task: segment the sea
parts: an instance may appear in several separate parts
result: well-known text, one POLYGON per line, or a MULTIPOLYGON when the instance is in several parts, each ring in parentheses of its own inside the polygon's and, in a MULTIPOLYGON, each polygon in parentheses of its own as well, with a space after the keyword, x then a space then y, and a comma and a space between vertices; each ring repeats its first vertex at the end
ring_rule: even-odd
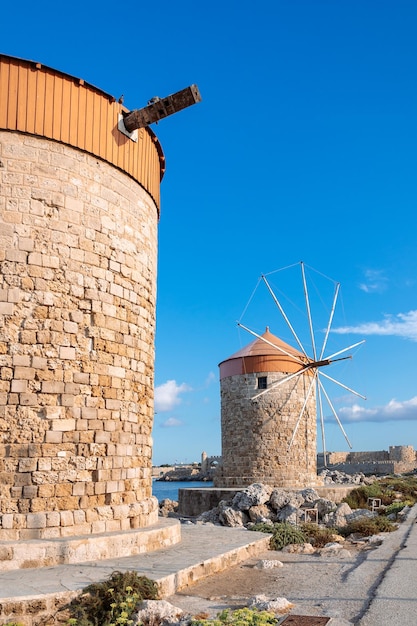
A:
POLYGON ((160 501, 167 498, 178 502, 178 490, 185 488, 208 488, 213 486, 213 482, 207 481, 163 481, 153 480, 152 487, 153 495, 160 501))

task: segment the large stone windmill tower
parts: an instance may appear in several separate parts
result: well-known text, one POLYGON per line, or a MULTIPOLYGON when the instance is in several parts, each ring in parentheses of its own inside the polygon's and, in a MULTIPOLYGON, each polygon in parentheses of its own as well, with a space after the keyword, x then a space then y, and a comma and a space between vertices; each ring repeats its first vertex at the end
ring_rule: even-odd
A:
MULTIPOLYGON (((131 113, 112 97, 86 82, 37 63, 0 55, 0 512, 0 541, 59 538, 129 530, 151 526, 158 521, 157 499, 152 496, 151 456, 152 448, 155 312, 160 182, 165 170, 165 159, 159 141, 148 125, 200 99, 195 85, 131 113)), ((115 550, 123 545, 113 541, 115 550)))
POLYGON ((306 400, 307 390, 311 384, 312 371, 308 369, 301 375, 290 379, 283 384, 273 388, 273 384, 304 367, 298 361, 308 362, 302 354, 266 330, 264 334, 239 351, 220 363, 222 450, 222 465, 215 479, 215 487, 242 487, 257 482, 284 487, 306 487, 318 484, 316 459, 316 400, 314 390, 309 396, 304 412, 304 418, 295 432, 297 418, 306 400), (293 355, 297 360, 288 356, 293 355))

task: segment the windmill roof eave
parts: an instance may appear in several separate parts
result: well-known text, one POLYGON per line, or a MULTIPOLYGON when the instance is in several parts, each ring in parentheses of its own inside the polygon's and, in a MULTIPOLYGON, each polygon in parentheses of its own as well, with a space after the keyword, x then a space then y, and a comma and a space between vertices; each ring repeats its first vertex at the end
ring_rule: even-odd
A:
POLYGON ((306 361, 305 355, 277 337, 270 332, 268 327, 265 332, 259 337, 226 359, 219 363, 219 367, 226 362, 237 359, 260 356, 265 357, 270 356, 277 360, 281 355, 284 360, 290 359, 289 355, 293 356, 298 360, 306 361))

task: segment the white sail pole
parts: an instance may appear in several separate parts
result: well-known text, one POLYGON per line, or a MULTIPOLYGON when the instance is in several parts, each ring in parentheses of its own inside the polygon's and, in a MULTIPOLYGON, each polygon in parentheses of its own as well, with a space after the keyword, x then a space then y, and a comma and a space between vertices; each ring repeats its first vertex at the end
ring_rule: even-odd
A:
POLYGON ((303 406, 301 410, 295 427, 288 447, 288 451, 290 450, 297 432, 301 419, 303 415, 309 398, 311 394, 312 389, 315 382, 315 376, 314 376, 311 382, 307 393, 305 399, 303 406))
POLYGON ((300 261, 301 267, 302 275, 306 307, 308 315, 308 319, 309 323, 310 333, 312 344, 314 361, 318 360, 317 359, 315 341, 311 314, 310 305, 306 280, 304 267, 304 263, 300 261))
POLYGON ((329 380, 343 388, 357 396, 365 400, 366 400, 366 396, 363 395, 356 391, 333 378, 321 371, 320 374, 329 380))
POLYGON ((340 283, 337 283, 335 288, 335 292, 331 311, 325 336, 319 360, 321 360, 323 357, 329 334, 332 323, 335 310, 339 291, 340 287, 340 283))
POLYGON ((252 400, 254 400, 268 392, 276 387, 277 387, 286 382, 287 382, 293 378, 297 377, 304 373, 305 371, 306 370, 302 369, 297 372, 289 375, 280 380, 273 383, 266 389, 265 389, 254 396, 253 395, 252 400))
POLYGON ((350 448, 352 449, 352 446, 345 431, 337 414, 324 387, 319 378, 319 384, 326 398, 336 420, 350 448))
POLYGON ((279 309, 283 317, 294 337, 297 343, 307 359, 308 357, 307 353, 302 344, 288 318, 282 306, 278 300, 264 274, 261 277, 268 289, 275 303, 279 309))
POLYGON ((322 444, 323 451, 324 467, 327 467, 327 459, 326 444, 325 433, 324 422, 323 407, 322 400, 321 389, 319 384, 317 384, 317 393, 319 405, 320 421, 321 428, 322 444))
POLYGON ((366 342, 364 341, 366 340, 362 340, 345 348, 337 352, 332 354, 327 357, 327 360, 331 360, 334 357, 358 346, 366 342))

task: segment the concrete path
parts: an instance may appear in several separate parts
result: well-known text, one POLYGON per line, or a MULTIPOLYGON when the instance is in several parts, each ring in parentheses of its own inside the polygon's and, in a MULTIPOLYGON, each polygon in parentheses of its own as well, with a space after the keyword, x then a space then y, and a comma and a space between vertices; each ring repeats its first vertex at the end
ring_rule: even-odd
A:
POLYGON ((228 528, 206 525, 182 524, 181 529, 182 541, 171 547, 135 556, 76 564, 67 564, 36 569, 23 569, 0 572, 0 624, 6 624, 10 617, 25 616, 24 624, 31 625, 30 617, 31 607, 37 606, 41 612, 47 612, 54 608, 56 598, 62 605, 91 583, 106 580, 115 571, 136 571, 158 583, 163 597, 174 594, 179 588, 232 566, 268 550, 270 535, 251 531, 241 528, 228 528))
POLYGON ((387 566, 381 580, 377 581, 377 585, 373 592, 373 597, 367 610, 362 618, 358 623, 358 626, 416 626, 417 622, 417 505, 415 505, 399 529, 386 539, 383 545, 374 553, 376 558, 384 558, 384 551, 391 550, 391 556, 387 561, 387 566))

